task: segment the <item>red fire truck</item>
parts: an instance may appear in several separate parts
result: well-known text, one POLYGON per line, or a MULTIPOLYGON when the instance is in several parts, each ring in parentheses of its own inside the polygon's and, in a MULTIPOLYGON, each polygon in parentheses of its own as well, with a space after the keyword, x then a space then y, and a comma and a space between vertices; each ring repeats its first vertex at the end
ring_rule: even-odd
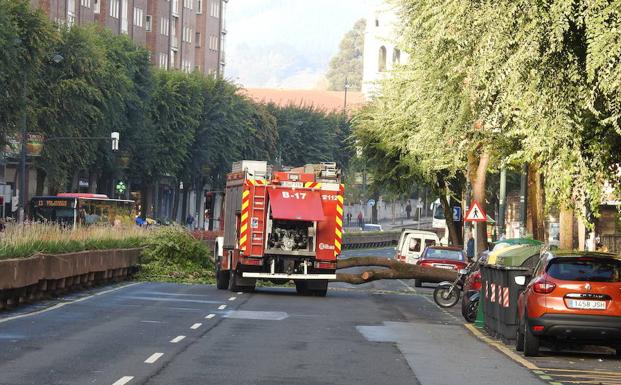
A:
POLYGON ((267 162, 246 160, 235 163, 226 183, 224 217, 224 235, 221 250, 218 254, 216 263, 217 288, 235 291, 254 291, 257 279, 268 280, 280 285, 293 280, 298 294, 322 296, 326 295, 329 280, 335 279, 336 262, 341 250, 344 187, 340 182, 340 172, 334 163, 323 163, 274 172, 267 162))

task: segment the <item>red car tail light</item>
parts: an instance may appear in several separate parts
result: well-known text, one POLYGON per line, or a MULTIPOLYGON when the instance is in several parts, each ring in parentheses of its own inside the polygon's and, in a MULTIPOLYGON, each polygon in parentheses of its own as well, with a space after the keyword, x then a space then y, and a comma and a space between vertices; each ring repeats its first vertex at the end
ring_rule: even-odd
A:
POLYGON ((534 325, 536 326, 532 326, 531 330, 537 332, 543 331, 544 330, 544 326, 538 325, 534 325))
POLYGON ((550 282, 542 281, 538 281, 540 282, 536 282, 533 286, 533 290, 537 293, 542 294, 548 294, 552 292, 555 288, 556 284, 550 282))

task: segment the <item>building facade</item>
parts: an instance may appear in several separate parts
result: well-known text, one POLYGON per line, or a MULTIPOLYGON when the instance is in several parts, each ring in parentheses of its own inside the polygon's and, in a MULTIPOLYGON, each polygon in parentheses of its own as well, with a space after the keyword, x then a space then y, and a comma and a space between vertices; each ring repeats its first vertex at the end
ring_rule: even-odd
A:
POLYGON ((407 63, 408 59, 407 53, 400 49, 397 41, 399 20, 394 8, 385 1, 377 0, 372 8, 367 18, 364 45, 362 91, 367 100, 371 99, 376 92, 378 87, 377 82, 390 74, 390 71, 398 65, 407 63))
POLYGON ((109 29, 117 34, 125 34, 135 42, 149 49, 152 63, 155 67, 171 70, 175 69, 187 72, 198 71, 204 74, 213 74, 222 76, 224 71, 224 41, 226 30, 224 21, 225 9, 228 0, 31 0, 32 6, 43 10, 51 20, 61 24, 74 25, 82 25, 96 23, 109 29))

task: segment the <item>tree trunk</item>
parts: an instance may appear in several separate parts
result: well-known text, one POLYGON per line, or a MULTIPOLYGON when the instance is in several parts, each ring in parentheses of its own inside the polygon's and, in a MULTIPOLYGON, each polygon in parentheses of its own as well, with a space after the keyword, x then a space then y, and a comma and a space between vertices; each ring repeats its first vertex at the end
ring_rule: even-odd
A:
POLYGON ((447 237, 450 241, 452 245, 460 245, 460 238, 457 229, 453 220, 453 214, 451 202, 450 198, 447 198, 449 191, 447 186, 444 180, 440 179, 438 183, 440 188, 441 193, 439 198, 443 207, 446 225, 449 233, 447 237))
POLYGON ((574 247, 574 237, 573 214, 573 209, 565 207, 560 209, 559 227, 560 225, 560 249, 568 250, 572 250, 574 247))
POLYGON ((530 162, 528 171, 527 214, 527 231, 532 234, 533 238, 541 241, 545 241, 544 192, 541 173, 539 171, 539 165, 530 162))
POLYGON ((89 183, 88 192, 91 193, 97 193, 98 183, 97 184, 98 178, 98 173, 96 172, 92 172, 90 173, 89 174, 89 183))
POLYGON ((366 256, 368 257, 355 257, 339 260, 337 263, 337 269, 345 269, 353 267, 383 267, 379 269, 370 269, 358 274, 352 273, 336 273, 336 281, 344 282, 352 284, 360 284, 382 279, 418 279, 429 282, 452 281, 456 279, 457 275, 456 271, 408 264, 394 260, 381 257, 366 256))
MULTIPOLYGON (((490 155, 486 151, 482 151, 479 156, 473 153, 469 154, 468 159, 468 174, 472 188, 473 199, 477 201, 483 210, 486 211, 486 177, 490 159, 490 155)), ((477 252, 479 253, 487 248, 487 229, 486 222, 483 222, 476 226, 477 230, 476 238, 477 244, 477 252)))
POLYGON ((176 183, 173 190, 173 204, 172 221, 176 222, 180 222, 178 217, 179 205, 179 192, 180 192, 178 183, 176 183))
POLYGON ((36 195, 40 196, 44 195, 44 193, 45 181, 47 176, 46 172, 42 169, 38 168, 37 171, 36 191, 36 195))

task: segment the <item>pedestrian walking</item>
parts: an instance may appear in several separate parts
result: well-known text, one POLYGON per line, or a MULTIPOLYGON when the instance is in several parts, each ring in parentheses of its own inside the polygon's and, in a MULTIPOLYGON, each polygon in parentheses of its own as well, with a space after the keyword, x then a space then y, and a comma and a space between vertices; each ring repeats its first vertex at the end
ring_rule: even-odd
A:
POLYGON ((351 224, 352 215, 351 212, 348 212, 346 216, 347 220, 347 226, 349 227, 351 224))
POLYGON ((193 218, 192 214, 188 214, 188 216, 186 218, 186 225, 189 231, 193 229, 194 217, 193 218))
POLYGON ((466 249, 466 255, 469 260, 474 258, 475 250, 475 242, 472 231, 471 230, 468 234, 469 238, 467 242, 466 249))
POLYGON ((361 229, 363 229, 364 225, 364 216, 362 212, 363 211, 360 211, 357 217, 358 220, 358 224, 361 229))
POLYGON ((410 219, 411 211, 412 211, 412 207, 409 201, 405 209, 406 211, 406 216, 408 220, 410 219))

